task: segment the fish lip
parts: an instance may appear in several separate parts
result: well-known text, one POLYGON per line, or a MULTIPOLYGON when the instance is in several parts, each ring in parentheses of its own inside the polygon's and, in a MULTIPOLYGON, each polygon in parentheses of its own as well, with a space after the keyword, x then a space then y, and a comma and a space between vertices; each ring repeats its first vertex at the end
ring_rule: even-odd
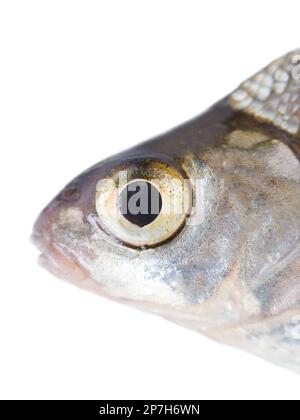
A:
POLYGON ((38 231, 34 229, 30 239, 33 244, 40 252, 38 259, 38 264, 52 274, 66 281, 80 284, 89 277, 89 274, 85 268, 72 255, 52 240, 48 238, 38 231))

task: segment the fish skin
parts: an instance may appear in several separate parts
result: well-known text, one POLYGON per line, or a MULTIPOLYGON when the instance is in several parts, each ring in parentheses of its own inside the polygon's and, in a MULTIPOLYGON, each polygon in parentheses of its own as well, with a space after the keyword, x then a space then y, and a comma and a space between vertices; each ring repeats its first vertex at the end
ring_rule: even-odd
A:
MULTIPOLYGON (((43 211, 34 226, 33 239, 41 252, 40 263, 54 274, 85 289, 91 290, 104 296, 161 316, 188 328, 193 329, 215 340, 244 349, 267 360, 300 373, 300 163, 300 141, 298 132, 292 133, 293 125, 286 128, 266 117, 267 113, 256 114, 245 106, 236 106, 234 93, 221 101, 197 118, 156 138, 95 165, 68 184, 43 211), (190 179, 202 178, 205 186, 205 217, 201 224, 184 226, 178 234, 162 245, 149 249, 134 249, 117 240, 102 230, 96 222, 95 194, 99 180, 108 178, 113 173, 150 159, 157 160, 170 166, 182 168, 190 179)), ((293 53, 275 61, 275 72, 279 66, 288 66, 293 53)), ((294 80, 287 88, 298 94, 297 84, 294 80)), ((265 95, 259 95, 263 107, 265 99, 265 95)), ((294 102, 300 106, 300 98, 295 96, 294 102)), ((288 71, 291 76, 294 68, 289 66, 288 71)))

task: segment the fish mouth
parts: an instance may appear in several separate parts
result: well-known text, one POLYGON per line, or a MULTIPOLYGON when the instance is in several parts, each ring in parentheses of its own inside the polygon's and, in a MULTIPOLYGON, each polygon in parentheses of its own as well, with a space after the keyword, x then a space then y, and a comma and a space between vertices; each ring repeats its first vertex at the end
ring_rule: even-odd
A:
POLYGON ((103 285, 93 280, 90 273, 66 247, 62 245, 52 237, 50 227, 53 220, 41 216, 50 215, 44 212, 39 218, 35 224, 31 237, 31 241, 36 248, 40 251, 38 262, 41 267, 45 269, 51 274, 65 281, 74 285, 79 288, 102 296, 107 294, 103 285))
POLYGON ((89 273, 75 259, 59 246, 55 243, 48 239, 40 233, 36 231, 34 231, 31 237, 31 241, 34 245, 41 253, 38 259, 38 264, 52 274, 66 281, 80 285, 89 277, 89 273))
POLYGON ((39 265, 55 276, 60 278, 69 282, 75 283, 79 285, 90 276, 87 270, 83 267, 75 256, 52 235, 52 227, 60 207, 60 202, 55 200, 43 210, 36 221, 33 228, 33 232, 31 236, 31 241, 35 247, 39 250, 41 254, 38 258, 39 265))
POLYGON ((54 242, 48 239, 38 232, 34 230, 30 240, 41 253, 38 258, 38 262, 41 267, 45 269, 51 274, 79 288, 106 298, 113 300, 113 296, 107 289, 104 284, 94 280, 93 279, 87 269, 86 269, 71 255, 64 249, 54 242))

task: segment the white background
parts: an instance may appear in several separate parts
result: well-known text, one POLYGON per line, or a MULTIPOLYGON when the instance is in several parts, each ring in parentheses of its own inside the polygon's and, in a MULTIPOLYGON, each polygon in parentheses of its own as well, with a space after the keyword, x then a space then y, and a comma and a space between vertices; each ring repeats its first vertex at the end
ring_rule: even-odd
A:
POLYGON ((198 114, 232 90, 243 80, 277 57, 299 46, 299 1, 282 2, 258 1, 129 0, 81 1, 29 1, 1 0, 0 5, 0 79, 1 199, 0 368, 0 398, 39 398, 102 399, 106 398, 291 399, 300 397, 300 377, 236 350, 216 344, 193 332, 182 329, 165 321, 116 304, 70 286, 43 271, 36 264, 37 252, 28 241, 34 219, 42 208, 69 180, 97 161, 179 124, 198 114))

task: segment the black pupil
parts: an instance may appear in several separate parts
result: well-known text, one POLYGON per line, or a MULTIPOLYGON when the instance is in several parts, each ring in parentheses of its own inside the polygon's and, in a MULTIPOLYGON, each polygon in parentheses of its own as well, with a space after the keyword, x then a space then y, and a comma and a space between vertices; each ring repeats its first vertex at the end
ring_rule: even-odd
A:
POLYGON ((155 221, 161 212, 162 208, 162 198, 160 193, 157 188, 147 181, 136 181, 127 185, 119 196, 119 205, 121 213, 126 220, 133 224, 142 228, 150 224, 155 221))

